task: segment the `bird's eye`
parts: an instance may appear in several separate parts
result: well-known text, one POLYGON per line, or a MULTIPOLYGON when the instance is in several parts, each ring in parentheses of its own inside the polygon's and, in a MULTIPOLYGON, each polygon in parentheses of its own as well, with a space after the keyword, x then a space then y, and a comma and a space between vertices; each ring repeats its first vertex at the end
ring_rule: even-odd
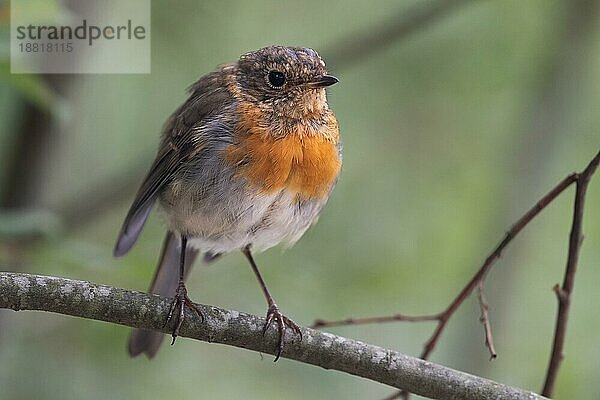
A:
POLYGON ((282 87, 285 83, 286 79, 285 75, 281 72, 276 70, 273 70, 268 73, 268 80, 269 84, 273 87, 278 88, 282 87))

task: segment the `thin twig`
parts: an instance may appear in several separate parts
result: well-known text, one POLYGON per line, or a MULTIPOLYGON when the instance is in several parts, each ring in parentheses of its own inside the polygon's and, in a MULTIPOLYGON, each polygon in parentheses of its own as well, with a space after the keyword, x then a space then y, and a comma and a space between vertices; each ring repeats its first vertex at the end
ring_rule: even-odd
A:
POLYGON ((495 348, 491 326, 489 319, 489 306, 483 292, 483 280, 478 285, 478 297, 480 308, 481 313, 480 320, 484 327, 485 337, 485 343, 490 353, 490 360, 494 359, 498 356, 495 348))
MULTIPOLYGON (((563 287, 557 292, 559 299, 559 309, 555 334, 555 339, 549 368, 543 394, 547 395, 546 388, 551 392, 561 358, 568 315, 568 310, 577 260, 579 246, 581 242, 581 223, 585 193, 590 179, 600 163, 600 151, 592 160, 581 174, 573 173, 567 176, 543 197, 518 220, 511 227, 497 246, 488 256, 480 268, 445 310, 438 314, 423 316, 423 320, 439 320, 433 333, 427 341, 421 354, 421 359, 428 359, 445 328, 448 321, 477 285, 483 282, 489 270, 500 257, 504 249, 520 232, 529 223, 557 197, 571 185, 576 182, 577 186, 573 226, 570 241, 569 254, 563 287)), ((418 320, 419 316, 413 316, 409 319, 390 317, 362 318, 351 318, 339 321, 332 321, 318 320, 318 326, 348 325, 353 323, 360 324, 376 322, 401 321, 413 321, 418 320)), ((407 398, 409 392, 397 392, 393 398, 403 397, 407 398)), ((486 342, 490 340, 486 329, 486 342)), ((491 353, 495 353, 492 349, 488 346, 491 353)))
MULTIPOLYGON (((369 379, 435 399, 454 399, 477 400, 491 398, 513 400, 544 399, 531 392, 511 387, 376 346, 307 328, 302 328, 302 341, 289 335, 282 358, 287 358, 329 369, 333 369, 369 379)), ((168 333, 173 327, 164 325, 172 299, 159 296, 80 281, 61 278, 4 272, 0 272, 0 308, 9 308, 15 310, 42 310, 140 328, 155 330, 168 333)), ((181 327, 181 336, 239 347, 259 352, 274 354, 278 343, 277 329, 270 329, 263 335, 263 318, 240 312, 225 310, 211 306, 197 305, 205 317, 202 321, 191 312, 181 327)))
POLYGON ((551 356, 544 384, 541 394, 548 397, 552 396, 555 383, 560 365, 563 358, 563 351, 569 312, 571 296, 573 289, 580 248, 583 239, 582 230, 583 213, 586 193, 588 185, 592 176, 596 170, 600 162, 600 153, 599 153, 586 168, 577 178, 572 227, 569 239, 569 246, 565 273, 562 287, 555 286, 555 290, 558 300, 558 310, 551 356))
POLYGON ((339 320, 328 321, 320 319, 315 320, 311 328, 320 329, 318 328, 348 325, 370 324, 375 323, 384 323, 402 321, 412 322, 435 321, 440 320, 440 314, 412 316, 403 314, 393 314, 395 315, 377 317, 355 318, 350 318, 339 320))
MULTIPOLYGON (((448 320, 471 293, 476 286, 481 282, 491 267, 500 257, 504 249, 533 218, 538 214, 577 179, 577 174, 573 173, 566 177, 531 208, 508 230, 499 244, 488 256, 480 268, 454 299, 446 309, 438 314, 423 316, 423 320, 437 320, 438 324, 432 335, 427 341, 421 354, 421 358, 427 359, 435 347, 439 338, 445 327, 448 320)), ((368 318, 351 318, 339 321, 331 321, 319 320, 315 322, 314 326, 324 326, 347 325, 352 323, 347 321, 355 321, 355 324, 363 324, 382 321, 386 322, 391 321, 410 320, 407 319, 397 318, 395 316, 368 318)), ((411 316, 411 320, 415 320, 420 316, 411 316)))

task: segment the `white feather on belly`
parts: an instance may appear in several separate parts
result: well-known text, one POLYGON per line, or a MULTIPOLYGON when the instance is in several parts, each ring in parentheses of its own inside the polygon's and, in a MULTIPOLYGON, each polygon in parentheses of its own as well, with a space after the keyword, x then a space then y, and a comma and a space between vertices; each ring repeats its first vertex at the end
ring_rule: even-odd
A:
POLYGON ((315 200, 304 202, 298 202, 296 195, 285 191, 273 194, 258 194, 246 197, 243 201, 236 203, 222 203, 212 209, 184 210, 167 215, 167 223, 175 232, 187 232, 189 245, 203 252, 220 253, 226 253, 239 250, 250 244, 254 252, 260 252, 284 242, 289 246, 293 245, 316 220, 325 201, 315 200))

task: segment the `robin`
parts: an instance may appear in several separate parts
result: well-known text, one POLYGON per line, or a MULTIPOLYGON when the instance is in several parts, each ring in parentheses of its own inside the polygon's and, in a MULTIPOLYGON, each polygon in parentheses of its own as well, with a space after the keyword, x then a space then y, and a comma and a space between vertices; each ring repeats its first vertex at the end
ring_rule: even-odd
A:
MULTIPOLYGON (((268 307, 263 333, 274 322, 279 336, 275 362, 283 351, 286 326, 301 336, 299 326, 281 313, 258 270, 252 255, 281 243, 294 244, 317 219, 337 180, 342 163, 337 120, 328 106, 325 88, 338 82, 336 78, 328 74, 323 61, 314 49, 271 46, 242 55, 237 62, 224 65, 202 77, 188 89, 190 96, 170 117, 165 124, 157 156, 137 193, 123 224, 113 254, 118 257, 127 253, 136 241, 154 204, 158 201, 164 213, 168 229, 150 292, 173 298, 168 320, 174 319, 173 344, 185 317, 185 305, 202 315, 187 294, 185 279, 195 258, 202 252, 207 263, 224 254, 239 250, 245 255, 258 280, 266 299, 268 307)), ((127 345, 131 357, 144 353, 150 358, 155 355, 164 337, 162 333, 134 328, 127 345)))

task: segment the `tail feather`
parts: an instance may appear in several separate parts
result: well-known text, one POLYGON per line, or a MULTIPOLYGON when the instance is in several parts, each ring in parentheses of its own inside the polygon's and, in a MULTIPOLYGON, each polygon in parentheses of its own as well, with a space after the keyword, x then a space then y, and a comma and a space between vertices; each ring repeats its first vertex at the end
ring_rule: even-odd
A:
MULTIPOLYGON (((150 293, 156 294, 167 297, 173 297, 177 288, 179 281, 180 259, 180 238, 172 232, 168 232, 163 243, 162 251, 154 277, 149 290, 150 293)), ((156 331, 134 328, 132 331, 128 341, 128 352, 131 357, 135 357, 142 353, 146 354, 148 358, 153 358, 157 352, 164 338, 164 334, 156 331)), ((188 247, 186 251, 184 273, 184 277, 187 277, 195 259, 198 254, 198 250, 188 247)))

